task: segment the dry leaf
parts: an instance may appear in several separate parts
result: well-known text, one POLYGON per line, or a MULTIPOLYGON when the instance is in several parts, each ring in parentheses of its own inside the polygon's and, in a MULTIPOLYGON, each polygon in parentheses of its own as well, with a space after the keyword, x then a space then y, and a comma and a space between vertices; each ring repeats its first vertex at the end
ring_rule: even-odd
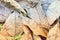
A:
POLYGON ((47 35, 48 31, 44 28, 43 27, 42 25, 35 21, 31 19, 24 17, 22 17, 22 20, 23 24, 28 26, 32 31, 35 35, 41 35, 45 37, 47 37, 47 35))
POLYGON ((22 22, 20 18, 19 17, 20 15, 19 14, 14 12, 14 13, 10 15, 3 26, 3 29, 4 27, 11 36, 15 36, 17 34, 24 31, 22 29, 21 27, 22 26, 21 23, 22 25, 21 21, 22 22), (18 20, 18 21, 17 22, 17 20, 18 20))

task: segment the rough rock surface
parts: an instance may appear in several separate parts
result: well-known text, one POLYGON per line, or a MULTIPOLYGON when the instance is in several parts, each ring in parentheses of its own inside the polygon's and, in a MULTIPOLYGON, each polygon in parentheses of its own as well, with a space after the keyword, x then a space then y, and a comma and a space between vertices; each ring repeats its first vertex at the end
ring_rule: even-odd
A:
POLYGON ((41 35, 45 37, 47 36, 48 31, 44 28, 42 28, 46 25, 42 26, 43 24, 42 25, 37 22, 33 20, 23 16, 18 13, 14 13, 12 14, 11 14, 4 25, 4 28, 6 28, 8 33, 12 36, 13 36, 17 33, 15 32, 19 32, 18 33, 22 31, 21 27, 23 26, 20 24, 24 23, 23 24, 28 26, 33 32, 35 35, 41 35), (17 27, 20 27, 20 29, 17 29, 17 27), (18 30, 20 31, 16 31, 17 30, 18 30), (18 21, 17 22, 17 20, 18 20, 18 21), (34 25, 33 26, 33 24, 34 24, 34 25), (12 26, 13 26, 13 27, 12 28, 12 26), (37 27, 37 28, 36 29, 36 27, 37 27))

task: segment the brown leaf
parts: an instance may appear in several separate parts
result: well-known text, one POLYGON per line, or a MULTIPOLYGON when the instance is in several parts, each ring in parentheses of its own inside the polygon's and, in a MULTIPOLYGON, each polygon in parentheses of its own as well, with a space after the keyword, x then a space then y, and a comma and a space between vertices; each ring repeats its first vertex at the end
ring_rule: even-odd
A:
POLYGON ((23 24, 28 26, 32 31, 35 35, 41 35, 45 37, 46 37, 48 32, 45 28, 44 29, 42 25, 31 19, 24 17, 22 17, 23 24))
POLYGON ((3 26, 3 29, 4 27, 11 36, 15 36, 17 34, 24 31, 22 29, 21 26, 24 27, 20 24, 22 24, 22 22, 20 18, 19 17, 20 15, 19 14, 14 12, 14 13, 10 15, 3 26))
POLYGON ((22 1, 18 3, 27 11, 29 17, 34 20, 38 22, 39 24, 43 24, 48 26, 43 27, 49 29, 50 27, 46 17, 43 12, 40 1, 36 6, 32 8, 33 7, 30 7, 29 3, 25 2, 26 1, 22 1))

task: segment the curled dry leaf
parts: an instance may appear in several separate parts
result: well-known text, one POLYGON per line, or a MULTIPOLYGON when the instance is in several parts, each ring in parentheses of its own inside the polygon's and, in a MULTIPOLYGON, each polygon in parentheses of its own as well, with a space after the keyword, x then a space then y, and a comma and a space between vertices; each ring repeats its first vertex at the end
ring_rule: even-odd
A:
POLYGON ((21 23, 22 22, 20 18, 19 19, 19 14, 14 12, 14 13, 10 15, 3 26, 3 28, 5 28, 8 33, 12 36, 14 36, 19 33, 24 31, 22 29, 21 26, 22 26, 21 23), (18 21, 17 22, 17 20, 18 20, 18 21))
POLYGON ((43 27, 42 25, 35 21, 31 19, 24 17, 22 17, 22 20, 23 24, 28 26, 32 31, 35 35, 41 35, 45 37, 47 37, 47 35, 48 31, 44 28, 43 27))
MULTIPOLYGON (((4 27, 8 30, 7 31, 9 34, 14 36, 16 33, 17 32, 18 32, 18 31, 17 31, 15 31, 19 29, 14 29, 18 27, 19 27, 18 25, 17 27, 18 23, 20 25, 20 28, 21 29, 21 25, 20 24, 23 23, 23 24, 28 26, 33 32, 35 35, 41 35, 45 37, 46 37, 48 32, 45 28, 44 29, 42 25, 35 21, 26 17, 24 17, 21 15, 17 13, 13 13, 7 20, 5 24, 4 23, 4 27), (16 14, 16 18, 15 20, 15 16, 16 14), (16 21, 17 20, 19 21, 16 21), (33 24, 34 24, 34 25, 33 26, 33 24), (36 29, 36 27, 37 27, 37 28, 36 29)), ((19 31, 20 32, 22 31, 20 30, 19 31)))
POLYGON ((41 5, 40 4, 42 3, 37 4, 35 8, 34 6, 33 8, 28 5, 30 4, 24 1, 22 1, 18 3, 27 11, 29 17, 34 20, 38 22, 40 24, 48 25, 43 27, 49 29, 50 27, 48 23, 47 19, 43 12, 41 5))

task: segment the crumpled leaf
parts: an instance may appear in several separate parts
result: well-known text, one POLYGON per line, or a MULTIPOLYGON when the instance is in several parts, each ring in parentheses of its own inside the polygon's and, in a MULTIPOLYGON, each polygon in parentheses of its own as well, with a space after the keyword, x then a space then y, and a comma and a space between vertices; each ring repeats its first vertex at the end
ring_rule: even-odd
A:
POLYGON ((36 6, 32 8, 33 7, 30 7, 29 3, 25 2, 26 1, 22 1, 18 3, 26 10, 29 17, 34 20, 40 23, 41 24, 47 25, 43 28, 45 28, 49 29, 50 27, 49 28, 48 23, 47 19, 44 14, 42 8, 40 4, 42 3, 37 4, 36 6))
POLYGON ((22 16, 22 20, 23 24, 28 26, 32 31, 35 35, 41 35, 45 37, 47 37, 47 35, 48 31, 40 24, 37 22, 33 20, 22 16), (37 28, 36 29, 36 27, 37 27, 37 28))
POLYGON ((11 36, 16 36, 14 35, 21 33, 19 32, 23 32, 22 27, 21 29, 22 24, 21 26, 22 22, 21 19, 18 17, 20 16, 19 13, 14 12, 14 13, 10 15, 3 26, 3 29, 4 27, 11 36), (17 20, 18 20, 18 21, 17 22, 17 20))

